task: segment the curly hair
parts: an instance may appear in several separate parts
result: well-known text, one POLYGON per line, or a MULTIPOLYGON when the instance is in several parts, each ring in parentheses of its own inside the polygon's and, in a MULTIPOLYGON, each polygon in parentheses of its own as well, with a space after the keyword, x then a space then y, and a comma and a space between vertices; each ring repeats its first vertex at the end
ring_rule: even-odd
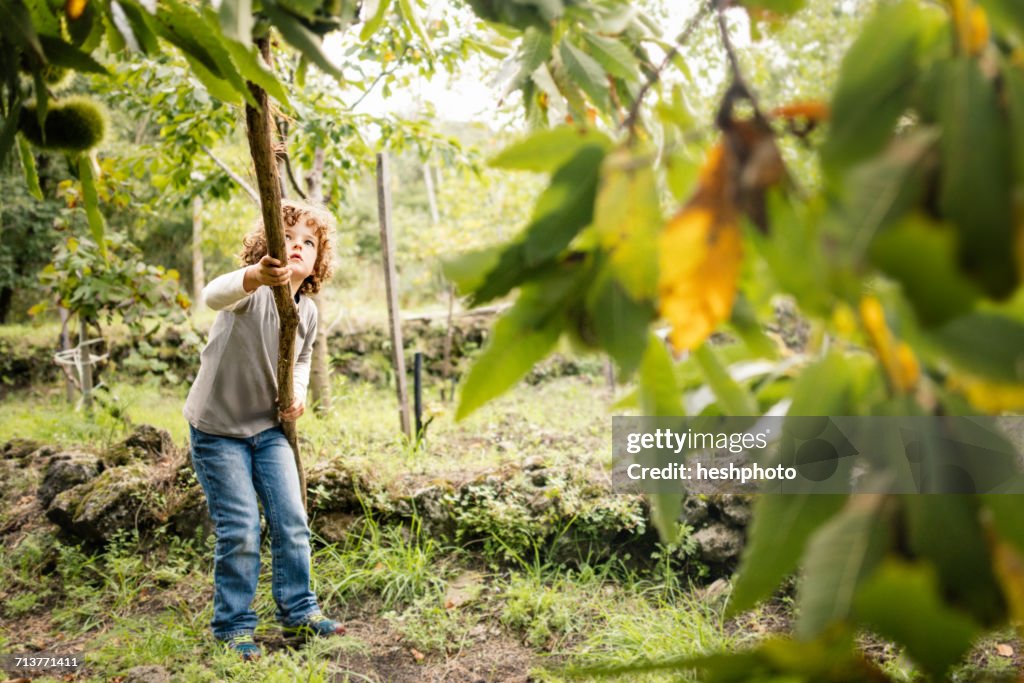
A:
MULTIPOLYGON (((314 228, 318 241, 317 257, 311 274, 306 278, 298 289, 298 293, 308 295, 314 294, 320 291, 321 287, 333 274, 333 247, 335 227, 334 217, 324 208, 292 200, 282 199, 282 217, 285 229, 293 227, 305 219, 305 226, 314 228)), ((243 238, 243 248, 239 255, 243 265, 251 265, 257 263, 268 252, 262 218, 257 228, 243 238)))

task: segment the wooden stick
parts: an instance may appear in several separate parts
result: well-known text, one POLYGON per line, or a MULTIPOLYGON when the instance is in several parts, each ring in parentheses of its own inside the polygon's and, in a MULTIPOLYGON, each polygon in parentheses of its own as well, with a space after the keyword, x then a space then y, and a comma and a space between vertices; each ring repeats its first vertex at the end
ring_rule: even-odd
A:
MULTIPOLYGON (((248 86, 259 108, 246 104, 246 119, 250 151, 254 163, 261 204, 268 253, 283 264, 287 262, 281 206, 281 193, 277 166, 273 150, 271 112, 266 91, 249 81, 248 86)), ((294 400, 293 371, 294 367, 296 331, 298 326, 298 315, 289 284, 272 287, 279 320, 279 346, 277 366, 278 408, 284 410, 291 406, 294 400)), ((294 453, 304 508, 306 508, 306 484, 298 445, 295 421, 284 421, 281 427, 294 453)), ((263 38, 255 41, 265 60, 270 64, 269 39, 263 38)))

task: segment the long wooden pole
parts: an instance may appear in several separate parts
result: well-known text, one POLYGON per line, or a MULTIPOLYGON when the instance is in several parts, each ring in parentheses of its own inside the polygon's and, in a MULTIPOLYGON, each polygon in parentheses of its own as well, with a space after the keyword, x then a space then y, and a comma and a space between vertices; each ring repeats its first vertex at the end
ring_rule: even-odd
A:
MULTIPOLYGON (((246 118, 249 146, 256 173, 268 253, 283 264, 287 262, 287 258, 281 209, 281 191, 277 166, 272 143, 273 130, 269 101, 266 91, 250 81, 248 87, 259 108, 246 104, 246 118)), ((288 284, 273 287, 273 294, 279 318, 279 347, 277 364, 278 408, 283 411, 292 405, 294 398, 293 372, 294 366, 296 333, 299 315, 288 284)), ((282 422, 282 429, 293 450, 304 508, 306 506, 306 484, 299 451, 295 421, 282 422)), ((269 39, 263 38, 256 41, 264 60, 270 63, 269 39)))
POLYGON ((385 153, 376 154, 378 208, 388 307, 393 363, 395 369, 400 422, 403 433, 409 438, 413 437, 410 416, 404 358, 403 342, 399 309, 393 239, 391 227, 391 200, 389 164, 385 153))

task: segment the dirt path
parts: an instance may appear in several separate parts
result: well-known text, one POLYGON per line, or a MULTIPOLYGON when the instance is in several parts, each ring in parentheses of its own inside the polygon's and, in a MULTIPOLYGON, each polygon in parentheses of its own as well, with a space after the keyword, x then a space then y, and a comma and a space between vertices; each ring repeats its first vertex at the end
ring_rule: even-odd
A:
MULTIPOLYGON (((350 651, 338 654, 330 667, 333 681, 337 683, 367 681, 379 683, 528 683, 530 670, 543 664, 535 653, 507 634, 487 632, 469 640, 458 652, 424 654, 409 646, 386 620, 374 614, 346 620, 347 633, 345 638, 351 645, 350 651)), ((260 640, 269 652, 288 647, 279 636, 260 640)))

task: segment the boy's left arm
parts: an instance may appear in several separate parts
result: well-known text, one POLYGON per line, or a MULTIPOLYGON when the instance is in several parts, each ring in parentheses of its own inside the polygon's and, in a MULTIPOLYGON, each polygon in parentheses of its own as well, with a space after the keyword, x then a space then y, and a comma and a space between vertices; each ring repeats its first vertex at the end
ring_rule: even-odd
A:
POLYGON ((303 345, 297 356, 293 374, 295 403, 304 404, 310 375, 312 351, 316 336, 318 322, 314 313, 305 338, 303 345))

